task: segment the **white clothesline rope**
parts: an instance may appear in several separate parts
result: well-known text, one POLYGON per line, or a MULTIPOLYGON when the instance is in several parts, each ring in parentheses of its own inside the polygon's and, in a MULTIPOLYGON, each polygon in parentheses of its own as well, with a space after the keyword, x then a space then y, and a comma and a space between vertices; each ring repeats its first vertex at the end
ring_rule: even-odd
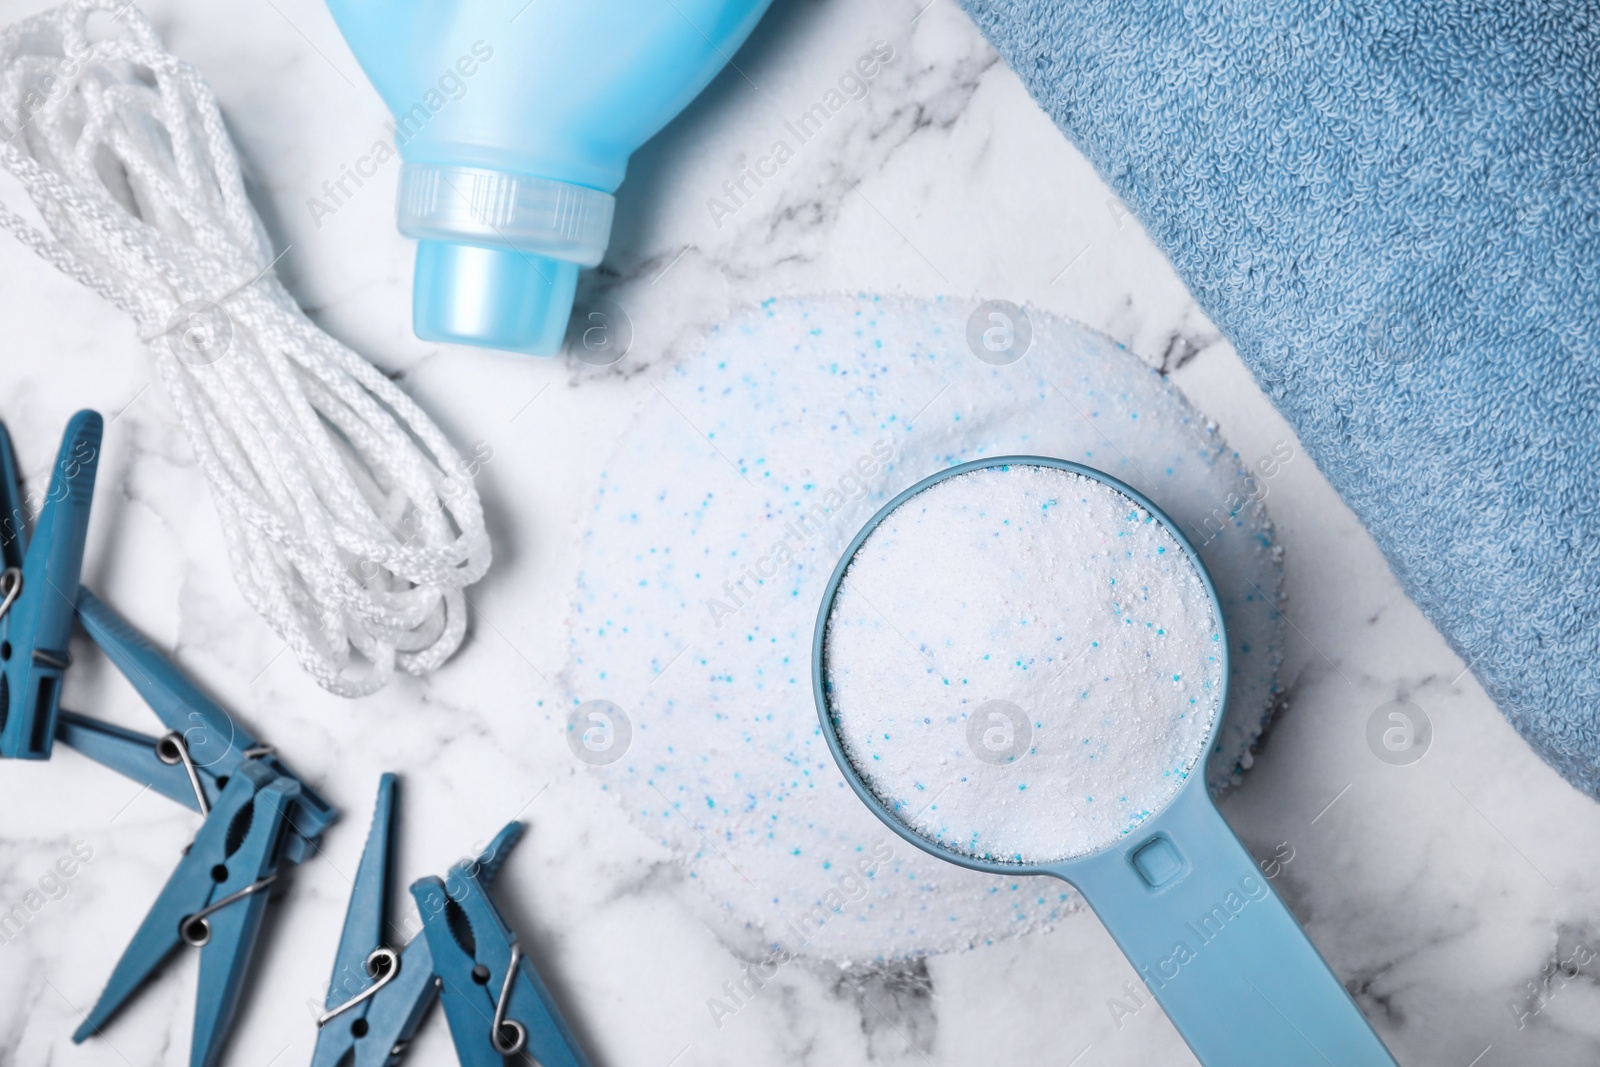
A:
POLYGON ((0 223, 40 256, 132 315, 211 487, 236 579, 244 595, 324 688, 348 696, 370 693, 386 684, 396 667, 418 675, 438 667, 459 647, 466 627, 464 587, 483 577, 492 556, 470 468, 431 419, 381 372, 312 324, 275 277, 271 243, 246 196, 235 155, 213 95, 194 68, 166 52, 142 10, 121 0, 75 0, 0 33, 0 163, 22 183, 49 232, 43 232, 0 202, 0 223))

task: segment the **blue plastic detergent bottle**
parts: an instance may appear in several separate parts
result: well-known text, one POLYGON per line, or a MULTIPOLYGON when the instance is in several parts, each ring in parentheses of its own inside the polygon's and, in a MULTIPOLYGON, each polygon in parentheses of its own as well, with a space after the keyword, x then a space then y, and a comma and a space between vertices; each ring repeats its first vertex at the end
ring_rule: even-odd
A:
POLYGON ((573 304, 578 269, 598 265, 609 241, 616 192, 630 155, 688 104, 712 79, 746 38, 772 0, 329 0, 329 7, 358 60, 394 116, 394 140, 403 162, 397 215, 400 231, 419 240, 415 269, 413 320, 418 337, 547 355, 559 352, 573 304))

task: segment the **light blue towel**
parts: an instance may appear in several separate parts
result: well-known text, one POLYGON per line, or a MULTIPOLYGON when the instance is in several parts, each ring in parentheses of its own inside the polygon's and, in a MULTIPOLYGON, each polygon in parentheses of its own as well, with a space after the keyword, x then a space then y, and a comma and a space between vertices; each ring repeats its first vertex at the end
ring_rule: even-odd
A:
POLYGON ((1516 728, 1574 785, 1600 798, 1600 350, 1600 4, 1578 2, 1224 3, 1135 0, 964 0, 967 9, 1054 120, 1137 214, 1217 326, 1229 337, 1335 487, 1371 530, 1406 589, 1472 668, 1516 728))

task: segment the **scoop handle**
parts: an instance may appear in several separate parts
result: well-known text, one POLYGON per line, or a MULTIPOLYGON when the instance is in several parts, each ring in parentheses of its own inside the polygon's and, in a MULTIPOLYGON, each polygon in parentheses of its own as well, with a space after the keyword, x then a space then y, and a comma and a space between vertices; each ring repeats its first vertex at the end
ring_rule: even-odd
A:
POLYGON ((1084 895, 1201 1063, 1210 1067, 1281 1067, 1285 1064, 1338 1067, 1395 1067, 1395 1061, 1214 805, 1198 779, 1183 789, 1170 806, 1115 848, 1053 868, 1050 872, 1074 884, 1084 895))

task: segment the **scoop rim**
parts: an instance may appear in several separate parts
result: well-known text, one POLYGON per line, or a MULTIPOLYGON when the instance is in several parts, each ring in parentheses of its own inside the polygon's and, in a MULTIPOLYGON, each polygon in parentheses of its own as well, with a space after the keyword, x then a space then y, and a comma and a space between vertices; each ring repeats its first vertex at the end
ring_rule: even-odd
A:
POLYGON ((1188 789, 1205 787, 1204 765, 1213 753, 1226 711, 1232 675, 1226 624, 1214 582, 1198 551, 1166 512, 1139 491, 1107 472, 1076 462, 1053 457, 1019 454, 972 460, 943 469, 916 482, 886 503, 866 522, 844 550, 825 588, 814 628, 811 659, 813 691, 821 731, 836 764, 852 790, 877 817, 904 840, 927 853, 966 868, 995 874, 1062 873, 1078 863, 1089 861, 1114 850, 1127 841, 1143 839, 1136 829, 1093 851, 1061 859, 1024 863, 980 859, 928 840, 901 821, 863 781, 844 750, 829 710, 824 669, 827 625, 842 579, 862 544, 887 517, 913 497, 944 480, 980 470, 1016 466, 1049 467, 1090 478, 1126 496, 1153 515, 1181 547, 1198 574, 1212 605, 1220 641, 1222 689, 1202 753, 1184 782, 1161 809, 1151 814, 1145 825, 1156 822, 1188 789))

